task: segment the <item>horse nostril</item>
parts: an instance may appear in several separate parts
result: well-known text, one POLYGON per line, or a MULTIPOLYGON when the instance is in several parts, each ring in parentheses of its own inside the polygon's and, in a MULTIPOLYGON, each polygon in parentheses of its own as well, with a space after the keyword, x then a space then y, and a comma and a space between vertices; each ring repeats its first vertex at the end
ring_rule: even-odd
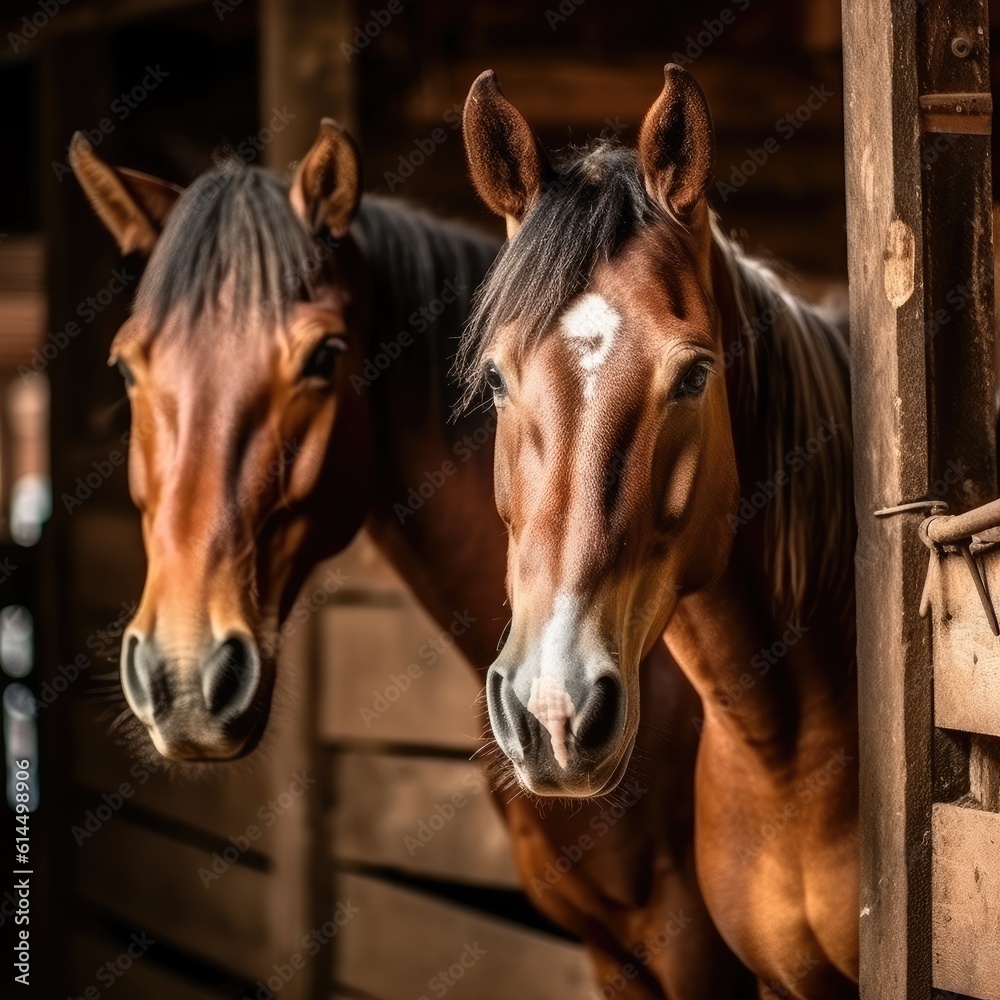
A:
POLYGON ((494 735, 505 753, 518 759, 531 744, 531 733, 525 711, 507 679, 499 670, 491 667, 487 677, 487 698, 494 735))
POLYGON ((151 700, 148 675, 144 665, 140 664, 140 640, 133 634, 127 641, 125 656, 125 667, 123 679, 123 686, 133 711, 141 712, 148 708, 151 700))
POLYGON ((519 750, 523 753, 532 745, 533 739, 528 713, 513 689, 513 685, 505 681, 501 688, 501 700, 505 716, 516 738, 519 750))
POLYGON ((621 705, 621 688, 619 683, 614 677, 606 676, 598 679, 594 684, 591 692, 578 716, 574 734, 577 745, 584 750, 593 750, 603 747, 611 738, 618 725, 621 705))
POLYGON ((230 637, 218 646, 207 662, 204 669, 202 686, 205 703, 212 715, 228 714, 237 715, 246 710, 256 693, 260 672, 259 659, 253 646, 247 641, 239 637, 230 637))

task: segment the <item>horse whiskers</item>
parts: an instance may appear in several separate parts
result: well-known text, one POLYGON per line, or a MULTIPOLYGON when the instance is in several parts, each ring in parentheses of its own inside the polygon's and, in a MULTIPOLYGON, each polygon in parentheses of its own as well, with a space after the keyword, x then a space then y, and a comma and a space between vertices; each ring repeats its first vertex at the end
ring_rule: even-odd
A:
POLYGON ((474 760, 478 757, 490 754, 495 754, 499 752, 499 747, 494 740, 491 745, 487 743, 481 746, 470 755, 470 760, 474 760))

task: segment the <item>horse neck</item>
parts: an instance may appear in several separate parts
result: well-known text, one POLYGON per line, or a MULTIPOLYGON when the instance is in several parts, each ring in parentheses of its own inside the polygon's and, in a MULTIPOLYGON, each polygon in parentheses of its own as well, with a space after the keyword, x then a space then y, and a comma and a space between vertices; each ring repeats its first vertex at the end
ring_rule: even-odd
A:
POLYGON ((473 623, 456 640, 474 666, 484 671, 495 657, 498 640, 505 625, 506 531, 496 511, 493 493, 493 443, 496 417, 492 410, 450 422, 453 388, 449 376, 453 353, 472 298, 498 247, 486 241, 401 209, 378 205, 379 218, 370 218, 366 242, 376 304, 368 336, 368 359, 380 362, 368 370, 376 462, 373 498, 367 525, 373 539, 437 622, 447 629, 459 614, 473 623), (429 320, 427 310, 436 311, 435 302, 445 307, 440 316, 429 320))
POLYGON ((851 438, 846 344, 832 324, 786 289, 769 269, 747 258, 717 233, 714 242, 713 279, 722 326, 731 421, 741 486, 740 507, 731 525, 735 533, 733 556, 725 575, 716 585, 682 600, 668 631, 668 643, 703 698, 707 710, 754 745, 776 749, 793 742, 813 717, 852 697, 854 655, 852 566, 855 531, 851 498, 851 438))

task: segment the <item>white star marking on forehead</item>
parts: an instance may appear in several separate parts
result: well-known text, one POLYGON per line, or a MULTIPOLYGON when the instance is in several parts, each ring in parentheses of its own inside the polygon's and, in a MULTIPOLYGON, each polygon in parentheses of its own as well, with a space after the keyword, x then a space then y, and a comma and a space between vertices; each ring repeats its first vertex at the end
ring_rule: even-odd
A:
POLYGON ((561 327, 565 338, 580 350, 580 364, 585 374, 585 396, 589 399, 593 398, 596 384, 596 372, 610 354, 621 319, 620 315, 600 294, 586 292, 562 317, 561 327))

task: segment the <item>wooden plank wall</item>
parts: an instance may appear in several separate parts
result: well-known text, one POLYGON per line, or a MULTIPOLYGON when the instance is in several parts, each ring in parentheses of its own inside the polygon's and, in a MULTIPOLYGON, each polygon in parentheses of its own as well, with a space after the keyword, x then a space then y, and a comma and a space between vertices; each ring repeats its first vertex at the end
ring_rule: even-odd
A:
POLYGON ((857 561, 861 854, 861 975, 866 997, 894 1000, 930 994, 929 876, 930 733, 929 627, 918 616, 923 566, 920 542, 901 520, 875 521, 872 511, 924 494, 928 488, 922 248, 923 237, 915 67, 916 28, 912 3, 844 1, 845 126, 851 320, 852 401, 854 413, 856 505, 858 524, 857 561))
MULTIPOLYGON (((358 137, 365 157, 366 183, 371 190, 402 197, 502 229, 477 201, 468 179, 457 118, 471 83, 483 69, 494 67, 509 98, 521 109, 548 149, 556 151, 604 134, 634 145, 641 119, 661 89, 663 63, 679 58, 694 73, 708 95, 717 132, 716 203, 724 226, 747 233, 753 244, 801 269, 824 275, 844 275, 847 266, 844 218, 843 123, 839 4, 834 0, 794 3, 777 0, 765 5, 698 0, 684 5, 618 4, 611 0, 590 0, 567 18, 548 21, 546 12, 559 10, 557 2, 528 7, 438 0, 425 5, 409 5, 351 60, 356 72, 358 137), (801 108, 815 90, 823 99, 795 128, 777 124, 801 108), (771 138, 779 150, 744 172, 743 164, 771 138), (412 154, 437 128, 443 137, 423 162, 412 154), (719 21, 720 10, 729 9, 727 24, 719 21)), ((369 7, 356 4, 358 26, 365 24, 369 7)))
POLYGON ((451 990, 456 997, 498 1000, 511 996, 584 998, 595 986, 583 950, 540 924, 523 903, 511 861, 506 830, 481 768, 470 758, 481 743, 480 681, 450 642, 451 635, 425 613, 365 535, 331 565, 346 583, 317 621, 318 727, 330 783, 327 823, 332 893, 327 913, 348 906, 358 911, 337 936, 331 971, 333 991, 391 1000, 395 997, 433 995, 453 966, 461 975, 451 990))

